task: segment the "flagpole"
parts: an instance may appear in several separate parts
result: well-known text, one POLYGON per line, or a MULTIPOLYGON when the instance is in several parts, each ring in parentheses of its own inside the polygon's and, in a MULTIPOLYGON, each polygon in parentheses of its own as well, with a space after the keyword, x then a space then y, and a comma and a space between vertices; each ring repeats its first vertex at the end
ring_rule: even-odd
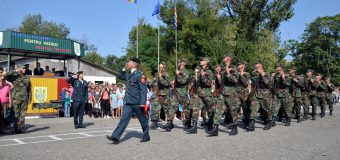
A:
MULTIPOLYGON (((176 71, 178 67, 178 59, 177 55, 178 51, 177 38, 177 31, 178 25, 176 24, 175 39, 176 43, 175 41, 176 48, 175 49, 176 54, 175 52, 176 56, 176 71)), ((178 14, 177 13, 176 0, 174 0, 176 11, 177 16, 176 17, 177 19, 178 14)), ((177 20, 176 21, 176 23, 178 23, 177 20)))
POLYGON ((158 21, 158 64, 157 62, 158 66, 158 72, 159 74, 159 70, 160 56, 160 25, 158 21))
POLYGON ((139 56, 139 52, 138 54, 139 48, 139 21, 138 23, 139 17, 139 12, 138 3, 136 4, 137 6, 136 5, 137 11, 137 26, 136 41, 136 56, 138 59, 139 56))

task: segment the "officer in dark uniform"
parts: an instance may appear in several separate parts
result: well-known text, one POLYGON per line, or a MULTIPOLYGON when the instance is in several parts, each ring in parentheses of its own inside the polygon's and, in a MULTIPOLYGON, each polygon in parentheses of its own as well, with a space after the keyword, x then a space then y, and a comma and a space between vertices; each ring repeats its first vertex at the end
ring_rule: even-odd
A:
POLYGON ((122 80, 126 81, 126 93, 124 99, 124 107, 122 116, 118 125, 112 135, 108 135, 105 137, 114 143, 114 144, 118 144, 121 136, 128 125, 129 122, 133 113, 135 113, 142 127, 143 132, 143 136, 141 142, 145 142, 150 141, 148 120, 145 113, 145 109, 140 108, 145 106, 147 93, 147 85, 141 82, 142 76, 142 72, 138 69, 140 62, 138 58, 130 58, 130 61, 127 63, 125 68, 120 72, 119 77, 122 80), (125 70, 129 69, 129 71, 125 70))
POLYGON ((25 64, 25 71, 24 75, 32 75, 32 70, 29 69, 29 64, 25 64))
POLYGON ((74 125, 75 129, 82 128, 86 128, 85 124, 84 126, 83 123, 83 117, 85 109, 85 106, 88 100, 88 83, 83 79, 84 75, 83 76, 83 71, 78 71, 77 74, 68 79, 67 82, 73 86, 74 90, 72 95, 74 116, 74 125))

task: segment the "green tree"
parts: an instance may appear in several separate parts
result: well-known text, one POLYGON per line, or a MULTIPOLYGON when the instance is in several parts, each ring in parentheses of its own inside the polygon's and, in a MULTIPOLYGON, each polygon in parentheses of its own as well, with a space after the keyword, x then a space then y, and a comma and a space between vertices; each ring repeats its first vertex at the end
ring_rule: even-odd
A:
POLYGON ((29 34, 35 34, 40 35, 53 37, 60 38, 68 38, 69 34, 70 34, 70 30, 66 25, 62 23, 58 24, 55 22, 51 21, 47 21, 43 19, 42 15, 38 14, 34 15, 26 15, 18 30, 20 32, 21 32, 29 34))
POLYGON ((90 52, 86 53, 86 54, 84 58, 85 59, 93 63, 100 65, 104 65, 105 58, 101 56, 101 55, 96 52, 90 52))
POLYGON ((313 21, 312 23, 308 24, 302 36, 302 42, 291 41, 291 52, 294 59, 293 61, 301 72, 305 72, 307 69, 311 69, 326 76, 331 76, 336 83, 340 85, 340 38, 340 13, 334 16, 330 16, 320 17, 313 21))

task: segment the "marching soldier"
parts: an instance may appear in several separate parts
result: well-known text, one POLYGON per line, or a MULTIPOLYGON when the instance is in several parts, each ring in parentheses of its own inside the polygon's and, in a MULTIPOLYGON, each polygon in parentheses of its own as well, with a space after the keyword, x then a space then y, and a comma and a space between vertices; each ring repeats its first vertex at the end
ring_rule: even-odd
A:
MULTIPOLYGON (((279 65, 279 66, 276 67, 276 74, 274 78, 274 87, 275 85, 274 91, 277 97, 277 107, 276 111, 280 110, 278 109, 283 109, 286 120, 285 122, 285 126, 290 126, 291 117, 292 111, 291 101, 291 97, 289 93, 289 89, 291 84, 290 81, 291 81, 288 75, 285 74, 284 71, 283 67, 279 65)), ((275 115, 277 114, 276 112, 275 115)))
POLYGON ((302 83, 301 94, 303 106, 304 112, 303 119, 306 120, 307 120, 309 116, 308 117, 309 113, 309 108, 311 104, 310 101, 309 95, 309 91, 310 87, 309 86, 310 84, 308 79, 307 76, 306 76, 302 74, 302 75, 299 76, 302 77, 303 80, 299 83, 302 83))
POLYGON ((22 67, 18 67, 15 71, 11 71, 7 74, 6 78, 7 77, 12 80, 13 80, 12 99, 12 104, 14 108, 15 116, 14 121, 14 125, 15 133, 19 134, 22 133, 28 133, 28 131, 24 128, 25 122, 25 118, 27 110, 27 107, 30 102, 31 97, 30 92, 30 83, 29 78, 24 75, 25 71, 25 67, 24 66, 22 67))
POLYGON ((249 100, 249 96, 251 87, 250 80, 250 74, 247 72, 245 72, 247 64, 246 62, 242 62, 238 64, 238 78, 239 76, 238 83, 238 95, 243 112, 243 121, 245 124, 244 128, 245 128, 249 125, 250 119, 250 113, 249 100))
POLYGON ((213 115, 213 113, 211 107, 213 106, 212 95, 211 89, 214 78, 213 72, 208 68, 210 61, 208 58, 204 57, 205 58, 202 58, 200 62, 201 68, 200 73, 195 73, 195 82, 198 84, 194 84, 197 86, 197 96, 191 98, 194 98, 192 106, 191 106, 193 110, 193 124, 191 128, 187 130, 187 133, 197 133, 197 123, 199 116, 199 112, 203 107, 207 111, 209 111, 209 119, 212 119, 213 115), (201 104, 203 105, 201 107, 200 103, 201 104))
MULTIPOLYGON (((173 127, 173 120, 176 112, 179 105, 180 103, 182 106, 184 111, 187 107, 188 101, 188 85, 189 73, 187 69, 185 68, 186 66, 187 61, 184 59, 180 59, 178 64, 179 68, 180 69, 176 70, 176 76, 174 84, 174 91, 171 99, 171 103, 167 113, 167 117, 169 124, 165 129, 167 131, 171 131, 171 130, 173 127)), ((189 117, 189 122, 191 121, 189 117)))
POLYGON ((302 79, 298 77, 297 76, 296 72, 296 68, 294 67, 289 70, 289 74, 291 78, 291 89, 290 89, 293 100, 292 107, 293 105, 296 114, 297 122, 298 123, 302 122, 301 121, 301 117, 300 117, 302 102, 302 97, 301 90, 303 86, 301 84, 302 79))
POLYGON ((251 113, 249 126, 246 129, 249 131, 254 131, 255 129, 255 121, 256 115, 260 107, 264 110, 265 114, 265 125, 264 130, 269 130, 271 127, 272 116, 271 99, 270 83, 271 81, 270 75, 265 72, 264 69, 264 64, 259 62, 255 64, 255 70, 254 75, 252 78, 252 90, 250 94, 251 100, 251 113))
POLYGON ((218 81, 221 87, 220 94, 221 92, 221 96, 219 98, 217 106, 216 104, 214 119, 214 124, 213 129, 207 132, 210 136, 218 136, 218 129, 220 122, 220 120, 225 110, 225 106, 226 106, 229 113, 231 113, 232 121, 231 120, 232 130, 229 135, 234 135, 238 134, 237 126, 238 118, 238 110, 240 105, 237 91, 238 81, 238 74, 236 73, 236 69, 234 66, 230 65, 226 67, 221 77, 218 81))
POLYGON ((312 120, 316 120, 316 112, 318 104, 317 91, 318 84, 313 76, 313 71, 311 70, 307 70, 306 76, 307 76, 308 83, 307 88, 308 86, 308 93, 311 105, 312 105, 312 120))
MULTIPOLYGON (((168 115, 169 114, 170 98, 170 86, 171 88, 170 81, 170 77, 166 70, 166 66, 165 62, 160 62, 159 67, 159 71, 160 72, 156 73, 157 85, 156 95, 158 98, 158 102, 155 101, 154 106, 152 113, 152 117, 153 125, 151 126, 154 126, 158 119, 160 110, 162 108, 164 109, 166 114, 168 115)), ((166 129, 167 128, 171 130, 173 128, 174 128, 172 121, 168 119, 168 120, 167 124, 162 127, 162 129, 166 129)))
POLYGON ((323 79, 323 78, 322 74, 317 74, 316 79, 315 81, 316 85, 317 96, 321 110, 320 116, 322 119, 325 115, 325 108, 327 104, 326 103, 326 92, 325 94, 327 87, 326 83, 323 79))
POLYGON ((154 79, 149 82, 149 86, 153 94, 151 98, 152 106, 151 119, 152 124, 150 126, 151 129, 155 129, 159 127, 158 126, 157 122, 159 117, 159 113, 161 109, 161 105, 159 103, 159 96, 156 95, 158 89, 158 85, 157 74, 159 73, 155 73, 154 79))
POLYGON ((329 107, 330 115, 331 117, 333 114, 333 106, 332 93, 334 90, 334 85, 335 84, 331 83, 331 79, 332 78, 328 77, 326 79, 327 90, 326 88, 326 101, 329 107))

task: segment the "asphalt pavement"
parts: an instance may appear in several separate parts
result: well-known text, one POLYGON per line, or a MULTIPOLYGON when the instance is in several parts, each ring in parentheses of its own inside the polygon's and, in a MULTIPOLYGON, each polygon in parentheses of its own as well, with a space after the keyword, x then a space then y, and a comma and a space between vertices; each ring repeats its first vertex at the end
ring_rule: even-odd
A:
POLYGON ((154 130, 150 130, 151 141, 146 143, 140 143, 139 141, 142 135, 141 128, 137 119, 132 119, 119 144, 115 145, 106 139, 104 135, 110 135, 119 121, 119 119, 103 119, 85 118, 85 122, 89 125, 86 129, 73 129, 72 118, 56 118, 34 119, 27 119, 26 122, 30 134, 10 135, 0 135, 0 160, 22 159, 41 160, 63 160, 86 159, 90 160, 97 159, 136 159, 141 160, 145 159, 149 160, 170 159, 174 160, 181 159, 211 159, 222 160, 227 159, 248 160, 252 159, 257 160, 304 160, 321 160, 325 159, 336 160, 340 159, 340 116, 340 105, 336 105, 333 117, 327 111, 325 118, 317 117, 316 121, 308 120, 298 124, 294 118, 290 127, 286 127, 278 121, 278 125, 270 130, 264 132, 262 123, 256 123, 256 128, 255 132, 248 132, 239 127, 239 134, 235 136, 229 136, 229 130, 222 126, 218 137, 208 137, 204 129, 200 127, 197 134, 187 134, 183 131, 182 126, 180 121, 175 121, 176 127, 170 132, 166 132, 161 129, 154 130))

